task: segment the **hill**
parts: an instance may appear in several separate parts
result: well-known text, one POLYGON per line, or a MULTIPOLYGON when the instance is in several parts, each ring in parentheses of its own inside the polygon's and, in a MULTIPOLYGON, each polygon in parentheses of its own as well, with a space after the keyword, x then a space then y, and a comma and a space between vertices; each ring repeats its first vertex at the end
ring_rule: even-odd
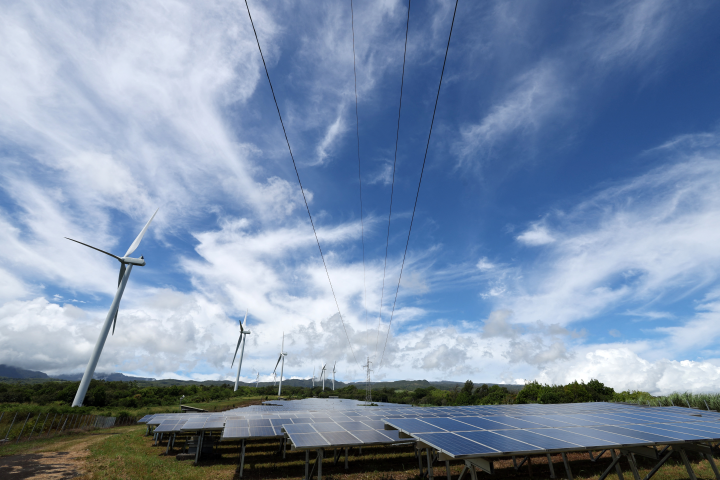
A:
POLYGON ((29 370, 18 367, 2 364, 0 364, 0 377, 3 377, 17 379, 42 378, 48 378, 48 375, 42 372, 29 370))

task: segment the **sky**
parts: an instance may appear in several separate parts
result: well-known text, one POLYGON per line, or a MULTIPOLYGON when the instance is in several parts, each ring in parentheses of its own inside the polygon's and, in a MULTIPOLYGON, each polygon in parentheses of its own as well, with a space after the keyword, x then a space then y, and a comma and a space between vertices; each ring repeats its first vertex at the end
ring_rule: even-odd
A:
POLYGON ((355 59, 349 2, 248 1, 333 287, 328 282, 244 3, 236 1, 5 2, 0 22, 0 363, 56 374, 84 371, 116 289, 118 261, 63 238, 67 236, 122 256, 154 211, 160 209, 135 255, 143 255, 148 265, 134 268, 120 306, 116 331, 106 342, 97 370, 158 378, 235 379, 232 357, 238 337, 238 323, 249 311, 241 380, 270 380, 285 334, 285 377, 308 378, 324 364, 337 364, 337 380, 361 381, 369 358, 374 380, 427 379, 501 383, 601 381, 618 390, 718 392, 720 388, 720 122, 719 4, 710 1, 520 2, 459 2, 402 277, 398 284, 455 2, 443 0, 414 1, 410 10, 402 105, 399 109, 408 4, 403 0, 354 1, 355 59), (357 73, 357 120, 353 66, 357 73))

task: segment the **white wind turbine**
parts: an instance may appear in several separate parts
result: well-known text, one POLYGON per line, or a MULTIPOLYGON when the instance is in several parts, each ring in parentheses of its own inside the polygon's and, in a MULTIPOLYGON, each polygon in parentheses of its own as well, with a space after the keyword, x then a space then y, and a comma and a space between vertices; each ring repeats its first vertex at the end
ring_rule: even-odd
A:
POLYGON ((312 388, 314 388, 315 384, 315 367, 314 367, 312 379, 312 388))
POLYGON ((65 238, 93 249, 117 259, 121 263, 118 281, 118 286, 114 297, 92 354, 87 366, 72 404, 73 407, 77 407, 82 406, 90 381, 92 378, 110 329, 111 324, 114 333, 119 304, 130 275, 133 265, 144 266, 146 265, 143 255, 139 258, 129 257, 138 247, 150 224, 157 212, 155 212, 131 245, 123 257, 119 257, 110 253, 76 240, 66 237, 65 238))
POLYGON ((248 312, 246 309, 246 314, 244 320, 240 324, 240 331, 238 343, 236 349, 231 366, 231 369, 234 363, 240 343, 242 342, 242 346, 241 355, 238 368, 235 382, 234 391, 237 391, 244 351, 246 340, 244 341, 247 335, 252 333, 245 329, 248 312))
POLYGON ((281 395, 282 384, 284 365, 284 357, 288 354, 284 352, 284 331, 283 334, 281 349, 277 363, 275 369, 273 373, 275 376, 275 371, 277 370, 277 366, 282 362, 281 367, 280 379, 279 383, 278 396, 279 398, 281 395))
POLYGON ((332 380, 332 386, 333 392, 335 389, 335 384, 334 386, 335 380, 336 366, 336 362, 334 362, 334 364, 332 372, 333 375, 332 380))
POLYGON ((326 364, 324 364, 321 370, 322 386, 322 387, 323 392, 325 387, 326 369, 326 364))
POLYGON ((259 380, 259 371, 257 371, 256 382, 256 388, 258 388, 259 380))

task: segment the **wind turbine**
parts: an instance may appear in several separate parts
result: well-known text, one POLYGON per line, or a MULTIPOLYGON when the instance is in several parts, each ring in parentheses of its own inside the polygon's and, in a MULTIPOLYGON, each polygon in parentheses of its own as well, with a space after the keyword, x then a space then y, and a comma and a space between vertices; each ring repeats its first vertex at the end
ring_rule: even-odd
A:
POLYGON ((312 388, 314 388, 315 384, 315 367, 314 367, 312 379, 312 388))
POLYGON ((321 370, 322 386, 323 384, 322 390, 324 391, 325 384, 326 370, 326 364, 324 364, 321 370))
POLYGON ((251 333, 251 332, 245 329, 248 312, 246 309, 246 314, 243 322, 240 322, 240 331, 239 338, 235 353, 233 359, 233 363, 231 364, 231 368, 234 363, 240 343, 242 342, 242 346, 241 355, 238 368, 235 382, 234 391, 237 391, 238 385, 245 345, 246 341, 242 341, 247 337, 245 336, 251 333))
POLYGON ((332 372, 333 375, 332 380, 332 387, 333 391, 335 390, 335 386, 334 384, 335 380, 336 366, 336 362, 334 362, 334 364, 332 372))
POLYGON ((256 383, 256 388, 258 388, 259 380, 259 371, 257 372, 256 383))
POLYGON ((282 384, 284 365, 284 357, 288 354, 283 351, 284 349, 284 331, 283 334, 281 349, 277 363, 275 369, 273 373, 274 375, 278 365, 282 360, 281 369, 280 379, 279 383, 278 396, 279 398, 281 395, 282 384))
POLYGON ((73 407, 77 407, 82 406, 90 381, 92 378, 112 324, 113 336, 114 333, 120 301, 128 281, 133 265, 144 266, 146 265, 143 255, 139 258, 129 257, 138 247, 146 232, 150 224, 158 210, 155 212, 131 245, 123 257, 119 257, 110 253, 76 240, 66 237, 65 238, 93 249, 112 257, 118 260, 121 264, 118 281, 118 286, 114 297, 92 354, 87 366, 72 404, 73 407))

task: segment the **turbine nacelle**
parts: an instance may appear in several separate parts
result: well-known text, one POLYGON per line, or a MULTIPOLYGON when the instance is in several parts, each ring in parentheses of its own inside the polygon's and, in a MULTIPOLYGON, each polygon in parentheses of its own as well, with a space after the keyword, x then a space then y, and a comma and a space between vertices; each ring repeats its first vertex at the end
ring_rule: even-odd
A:
POLYGON ((119 261, 124 264, 129 264, 139 266, 144 266, 147 264, 142 256, 140 258, 126 257, 121 257, 120 256, 119 261))

